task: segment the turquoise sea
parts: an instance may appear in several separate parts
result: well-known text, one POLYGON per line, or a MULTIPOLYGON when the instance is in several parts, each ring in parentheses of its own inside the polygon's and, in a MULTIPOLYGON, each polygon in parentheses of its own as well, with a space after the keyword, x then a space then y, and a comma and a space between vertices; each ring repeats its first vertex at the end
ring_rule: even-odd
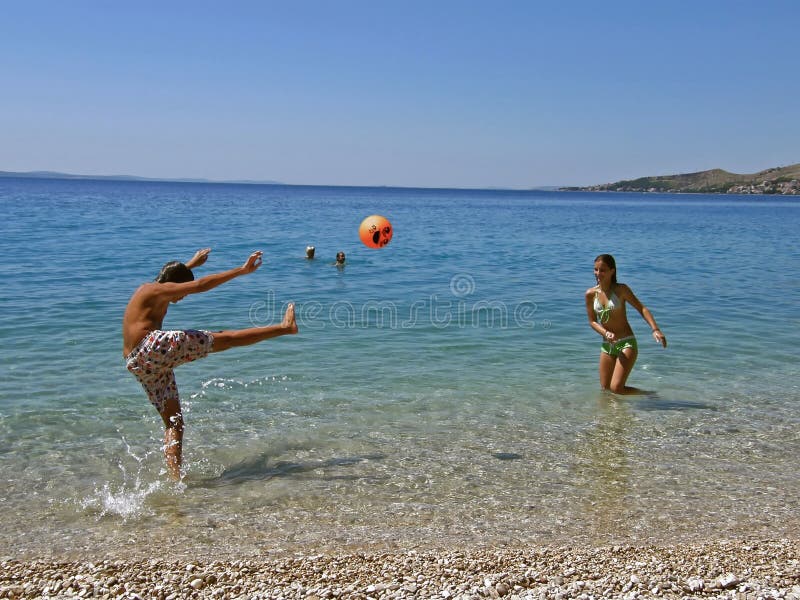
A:
POLYGON ((771 538, 800 535, 800 381, 797 364, 800 201, 792 198, 517 191, 317 187, 62 180, 0 179, 0 190, 0 554, 17 557, 152 556, 224 557, 286 552, 518 544, 592 544, 674 542, 740 537, 771 538), (176 370, 186 418, 185 482, 171 485, 163 473, 161 420, 123 364, 120 333, 122 312, 133 290, 171 259, 185 260, 206 245, 214 250, 199 275, 240 265, 253 250, 265 251, 262 269, 171 307, 166 327, 225 329, 277 322, 289 300, 297 304, 301 334, 211 356, 176 370), (646 323, 631 309, 629 317, 640 342, 640 356, 629 383, 652 392, 640 397, 615 397, 599 392, 597 369, 600 339, 587 324, 582 294, 593 282, 593 258, 604 251, 616 255, 619 276, 652 311, 670 341, 666 351, 652 340, 646 323), (358 242, 358 224, 369 214, 383 214, 395 225, 392 243, 379 251, 358 242), (338 250, 348 253, 344 270, 331 265, 338 250), (308 243, 317 246, 314 262, 303 258, 308 243))

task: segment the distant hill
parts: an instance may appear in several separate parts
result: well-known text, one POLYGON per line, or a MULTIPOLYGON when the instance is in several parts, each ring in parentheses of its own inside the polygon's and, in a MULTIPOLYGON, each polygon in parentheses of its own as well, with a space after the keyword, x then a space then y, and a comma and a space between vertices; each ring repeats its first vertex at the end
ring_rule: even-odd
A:
POLYGON ((130 181, 155 182, 206 183, 249 184, 276 185, 281 185, 280 182, 267 180, 262 181, 252 180, 228 180, 220 181, 204 179, 182 178, 169 179, 157 178, 151 178, 126 175, 83 175, 46 171, 14 172, 0 171, 0 178, 7 177, 37 179, 66 179, 89 180, 130 181))
POLYGON ((661 176, 653 176, 586 187, 568 187, 559 189, 570 191, 612 191, 635 192, 686 193, 768 194, 800 195, 800 163, 788 166, 771 168, 754 174, 734 174, 721 169, 714 169, 695 173, 661 176))

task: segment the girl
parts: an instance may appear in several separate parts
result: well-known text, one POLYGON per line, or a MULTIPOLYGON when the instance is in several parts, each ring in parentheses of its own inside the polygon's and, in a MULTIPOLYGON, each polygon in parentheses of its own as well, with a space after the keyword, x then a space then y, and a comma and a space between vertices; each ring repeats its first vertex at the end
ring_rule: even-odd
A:
POLYGON ((587 314, 591 328, 603 337, 599 365, 600 384, 603 389, 619 394, 629 394, 642 393, 639 389, 625 385, 638 355, 637 342, 626 316, 626 302, 634 307, 653 330, 653 337, 666 348, 667 344, 666 338, 659 328, 651 312, 638 299, 627 285, 617 282, 615 261, 612 255, 602 254, 594 260, 594 273, 597 285, 587 290, 585 296, 587 314))

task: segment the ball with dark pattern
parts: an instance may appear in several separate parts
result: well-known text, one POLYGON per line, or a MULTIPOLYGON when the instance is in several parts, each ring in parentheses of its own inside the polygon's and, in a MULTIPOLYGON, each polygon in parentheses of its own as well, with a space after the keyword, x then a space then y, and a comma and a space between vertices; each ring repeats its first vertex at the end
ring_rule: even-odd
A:
POLYGON ((362 242, 369 248, 381 248, 387 245, 391 241, 393 233, 393 228, 389 220, 382 216, 378 215, 371 215, 364 219, 359 228, 359 235, 362 242))

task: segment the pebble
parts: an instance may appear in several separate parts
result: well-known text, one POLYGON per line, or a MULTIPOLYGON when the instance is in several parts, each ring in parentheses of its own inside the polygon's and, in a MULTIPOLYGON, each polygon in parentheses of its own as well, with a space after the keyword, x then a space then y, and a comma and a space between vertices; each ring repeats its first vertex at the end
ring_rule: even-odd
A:
POLYGON ((723 589, 730 589, 734 588, 739 585, 740 581, 734 574, 728 574, 718 579, 718 583, 719 587, 723 589))
POLYGON ((0 560, 0 598, 102 597, 107 598, 178 600, 186 598, 333 599, 465 599, 501 598, 505 600, 638 598, 780 598, 800 600, 800 540, 749 541, 742 543, 719 541, 686 546, 615 546, 591 548, 543 547, 462 548, 437 551, 358 552, 354 554, 272 555, 258 559, 170 561, 109 560, 77 561, 18 560, 8 556, 0 560))
POLYGON ((202 579, 198 578, 196 578, 190 582, 190 586, 196 590, 202 589, 204 587, 204 583, 202 579))
POLYGON ((705 585, 703 579, 694 577, 687 580, 687 587, 689 591, 693 593, 698 592, 704 589, 705 585))

